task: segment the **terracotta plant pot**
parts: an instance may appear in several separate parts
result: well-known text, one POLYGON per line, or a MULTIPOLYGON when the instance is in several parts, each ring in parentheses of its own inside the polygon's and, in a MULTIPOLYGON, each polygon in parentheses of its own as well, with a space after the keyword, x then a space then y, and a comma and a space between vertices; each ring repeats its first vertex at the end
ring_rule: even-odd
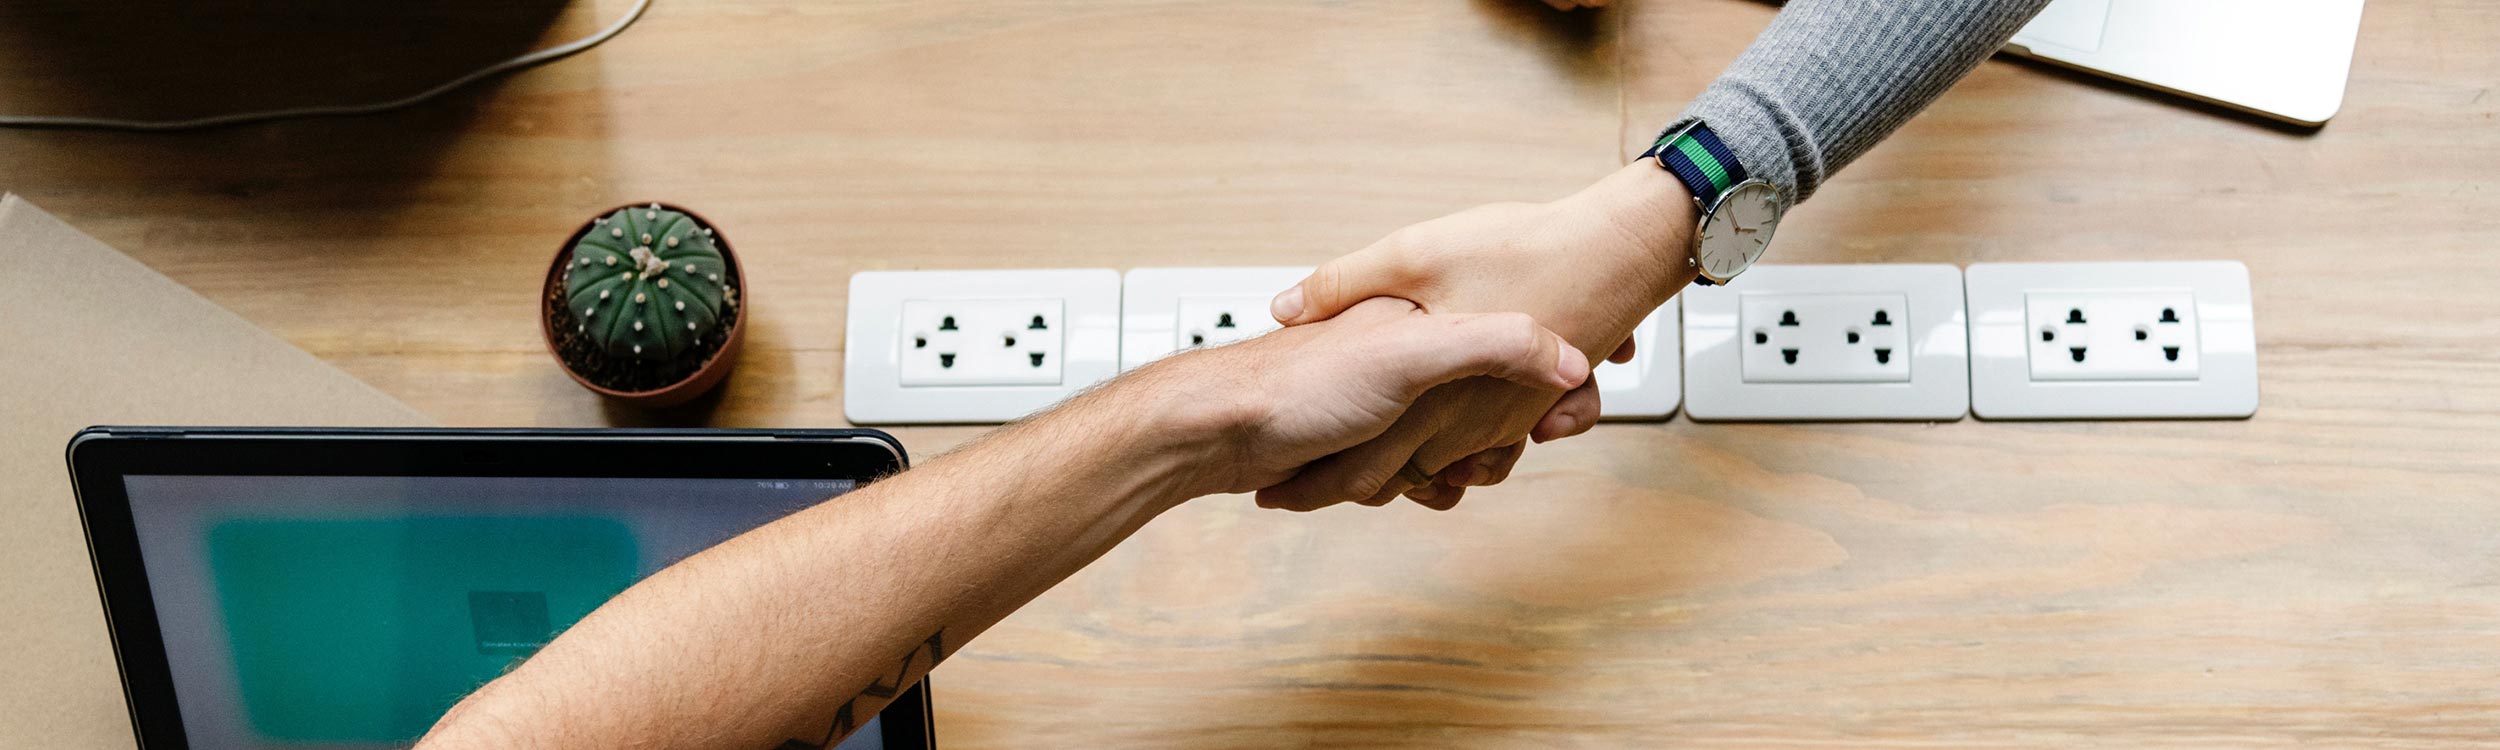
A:
MULTIPOLYGON (((549 265, 540 296, 542 336, 551 354, 568 376, 587 389, 631 406, 654 408, 673 406, 695 399, 719 385, 731 371, 741 347, 748 300, 741 263, 725 233, 695 212, 672 204, 645 202, 609 208, 587 220, 559 246, 549 265), (661 385, 637 389, 610 388, 580 371, 567 357, 565 344, 570 335, 560 333, 560 326, 572 325, 574 318, 561 302, 564 296, 564 275, 575 245, 598 225, 597 220, 621 209, 653 206, 678 212, 694 220, 699 226, 713 230, 712 238, 723 258, 730 292, 722 314, 728 318, 727 327, 717 332, 719 343, 687 375, 661 385)), ((672 369, 685 368, 684 360, 667 365, 672 369)), ((709 346, 698 346, 688 354, 701 354, 709 346)))

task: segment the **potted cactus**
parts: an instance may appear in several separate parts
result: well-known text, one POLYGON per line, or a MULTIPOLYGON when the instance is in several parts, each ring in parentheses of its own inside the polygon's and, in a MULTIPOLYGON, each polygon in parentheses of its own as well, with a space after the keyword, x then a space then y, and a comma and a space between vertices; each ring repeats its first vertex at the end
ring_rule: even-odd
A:
POLYGON ((654 203, 616 208, 582 225, 556 254, 544 284, 541 325, 550 349, 572 378, 594 392, 640 406, 661 407, 686 402, 721 383, 731 366, 741 342, 743 277, 727 239, 697 215, 678 207, 654 203))

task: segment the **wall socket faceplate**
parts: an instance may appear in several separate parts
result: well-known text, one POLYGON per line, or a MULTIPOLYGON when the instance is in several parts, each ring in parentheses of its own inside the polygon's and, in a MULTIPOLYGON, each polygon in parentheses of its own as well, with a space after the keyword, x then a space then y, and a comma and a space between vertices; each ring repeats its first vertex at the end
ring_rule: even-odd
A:
POLYGON ((1635 346, 1635 357, 1625 364, 1599 361, 1592 375, 1598 382, 1601 404, 1601 419, 1612 421, 1653 421, 1666 419, 1676 411, 1682 399, 1680 300, 1672 297, 1666 304, 1654 311, 1638 325, 1632 335, 1635 346))
POLYGON ((854 424, 1004 423, 1038 410, 1116 374, 1120 336, 1120 276, 1111 269, 860 272, 851 278, 844 360, 844 412, 854 424))
POLYGON ((1969 411, 1969 379, 1962 277, 1959 268, 1943 264, 1861 264, 1857 265, 1758 265, 1727 286, 1690 286, 1683 292, 1685 413, 1698 420, 1958 420, 1969 411))
POLYGON ((1127 271, 1122 283, 1121 370, 1133 369, 1180 350, 1202 346, 1217 346, 1255 336, 1280 327, 1269 313, 1272 297, 1305 279, 1314 269, 1305 267, 1228 267, 1140 268, 1127 271))
POLYGON ((2252 416, 2258 404, 2251 288, 2246 266, 2234 261, 2084 263, 1980 263, 1967 268, 1966 285, 1972 321, 1972 410, 1983 419, 2234 418, 2252 416))

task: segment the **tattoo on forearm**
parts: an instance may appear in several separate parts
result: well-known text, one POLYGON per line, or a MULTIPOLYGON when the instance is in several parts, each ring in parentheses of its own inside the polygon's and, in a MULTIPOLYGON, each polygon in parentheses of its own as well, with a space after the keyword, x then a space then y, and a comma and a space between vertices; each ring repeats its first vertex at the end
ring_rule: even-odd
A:
POLYGON ((785 741, 775 750, 825 750, 858 728, 857 714, 863 701, 873 699, 880 705, 895 698, 913 684, 911 677, 916 667, 923 673, 933 668, 946 656, 944 640, 945 629, 941 628, 903 655, 892 678, 881 677, 875 680, 858 695, 839 706, 824 737, 812 743, 798 737, 785 741))

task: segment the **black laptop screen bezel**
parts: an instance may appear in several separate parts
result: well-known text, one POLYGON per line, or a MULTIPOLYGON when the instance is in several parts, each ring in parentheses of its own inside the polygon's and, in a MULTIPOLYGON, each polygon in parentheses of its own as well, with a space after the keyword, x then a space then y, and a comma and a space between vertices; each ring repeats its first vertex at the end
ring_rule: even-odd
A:
MULTIPOLYGON (((569 477, 705 479, 848 479, 866 483, 901 470, 908 462, 898 441, 876 430, 690 430, 236 429, 99 427, 80 432, 68 446, 69 468, 138 744, 147 749, 188 747, 123 478, 146 475, 205 476, 569 477), (670 461, 623 460, 620 455, 669 454, 670 461)), ((924 679, 879 713, 886 748, 932 748, 927 683, 924 679)))

